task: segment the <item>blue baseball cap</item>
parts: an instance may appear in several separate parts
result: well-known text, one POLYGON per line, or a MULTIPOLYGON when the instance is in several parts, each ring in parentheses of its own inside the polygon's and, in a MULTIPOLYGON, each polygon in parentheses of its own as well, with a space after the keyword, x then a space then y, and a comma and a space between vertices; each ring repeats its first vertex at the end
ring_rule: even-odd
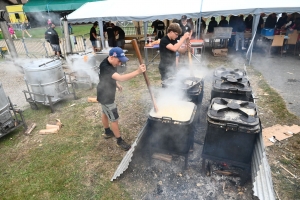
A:
POLYGON ((116 57, 123 63, 127 62, 129 60, 125 55, 125 54, 121 48, 119 47, 115 47, 113 48, 109 51, 109 55, 112 56, 116 57))

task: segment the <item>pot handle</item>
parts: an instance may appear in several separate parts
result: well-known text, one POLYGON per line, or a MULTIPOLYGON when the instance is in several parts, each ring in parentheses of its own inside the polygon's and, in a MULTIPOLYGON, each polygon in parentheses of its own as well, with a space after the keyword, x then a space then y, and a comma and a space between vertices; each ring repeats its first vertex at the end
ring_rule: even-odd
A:
POLYGON ((166 120, 173 121, 171 117, 164 117, 163 115, 162 120, 166 120))

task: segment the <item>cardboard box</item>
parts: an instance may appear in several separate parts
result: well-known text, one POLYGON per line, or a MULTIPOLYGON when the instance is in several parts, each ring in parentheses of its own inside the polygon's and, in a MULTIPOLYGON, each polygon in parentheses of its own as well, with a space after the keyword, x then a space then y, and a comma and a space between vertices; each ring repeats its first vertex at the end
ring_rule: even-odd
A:
POLYGON ((222 48, 220 49, 212 49, 212 52, 214 56, 227 56, 228 50, 228 48, 222 48))

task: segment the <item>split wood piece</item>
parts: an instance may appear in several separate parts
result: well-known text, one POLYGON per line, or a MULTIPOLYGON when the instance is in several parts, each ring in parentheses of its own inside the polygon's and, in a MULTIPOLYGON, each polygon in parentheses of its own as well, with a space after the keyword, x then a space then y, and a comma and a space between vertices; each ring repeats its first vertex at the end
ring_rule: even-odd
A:
POLYGON ((56 119, 56 125, 57 125, 61 128, 63 125, 60 120, 61 119, 56 119))
POLYGON ((284 167, 281 165, 279 166, 282 168, 291 175, 295 178, 297 178, 297 176, 292 173, 284 167))
POLYGON ((214 171, 213 172, 219 175, 230 176, 239 176, 239 174, 237 172, 229 171, 216 170, 214 171))
POLYGON ((39 131, 39 134, 49 134, 58 133, 58 130, 55 128, 51 128, 53 129, 43 129, 39 131))
POLYGON ((154 153, 152 156, 152 158, 168 162, 169 163, 173 162, 172 161, 172 156, 170 155, 158 153, 154 153))
POLYGON ((88 97, 88 102, 94 103, 98 103, 97 98, 95 97, 88 97))
POLYGON ((46 129, 55 129, 60 130, 60 126, 56 125, 46 124, 46 129))
POLYGON ((35 127, 36 127, 36 123, 32 123, 27 129, 25 132, 25 134, 30 134, 35 127))

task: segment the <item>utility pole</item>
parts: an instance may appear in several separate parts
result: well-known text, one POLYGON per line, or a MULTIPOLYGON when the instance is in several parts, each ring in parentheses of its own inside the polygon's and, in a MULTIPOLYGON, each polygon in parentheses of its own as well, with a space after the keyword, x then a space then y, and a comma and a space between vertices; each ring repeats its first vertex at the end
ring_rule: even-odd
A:
POLYGON ((4 15, 5 11, 4 10, 0 10, 0 27, 2 31, 3 36, 7 45, 9 51, 12 58, 17 58, 18 56, 15 46, 8 30, 7 23, 5 19, 4 20, 4 15))

